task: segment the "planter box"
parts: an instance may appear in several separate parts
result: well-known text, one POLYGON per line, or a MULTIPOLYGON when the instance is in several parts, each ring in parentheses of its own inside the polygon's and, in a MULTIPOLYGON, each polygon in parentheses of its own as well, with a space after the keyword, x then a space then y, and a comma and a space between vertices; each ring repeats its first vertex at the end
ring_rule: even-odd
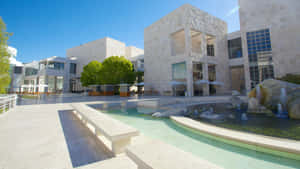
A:
POLYGON ((129 89, 130 85, 128 84, 121 84, 120 87, 120 96, 123 97, 129 97, 130 96, 130 92, 129 89))
POLYGON ((103 85, 101 86, 102 94, 105 96, 113 96, 114 94, 114 86, 112 85, 103 85))

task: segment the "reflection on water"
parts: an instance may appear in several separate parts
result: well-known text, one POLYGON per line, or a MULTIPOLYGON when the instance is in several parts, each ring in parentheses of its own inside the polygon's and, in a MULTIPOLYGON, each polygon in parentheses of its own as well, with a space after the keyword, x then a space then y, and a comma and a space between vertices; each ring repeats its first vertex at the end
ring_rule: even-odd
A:
POLYGON ((112 117, 121 121, 136 128, 145 135, 152 138, 161 140, 165 142, 181 149, 185 151, 193 153, 193 154, 209 161, 225 168, 232 169, 258 169, 275 168, 277 169, 300 168, 300 161, 289 159, 262 153, 231 145, 211 139, 202 136, 192 132, 186 130, 180 127, 173 123, 170 119, 166 118, 162 118, 160 119, 149 116, 139 112, 135 107, 131 109, 127 109, 126 113, 125 113, 119 109, 111 110, 104 111, 112 117))

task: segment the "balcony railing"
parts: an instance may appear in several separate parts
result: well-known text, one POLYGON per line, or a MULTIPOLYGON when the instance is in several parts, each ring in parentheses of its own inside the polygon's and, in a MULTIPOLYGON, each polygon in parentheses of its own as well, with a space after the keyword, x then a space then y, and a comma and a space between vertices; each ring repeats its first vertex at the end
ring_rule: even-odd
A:
POLYGON ((16 107, 17 101, 17 95, 0 95, 0 114, 3 113, 7 112, 16 107))

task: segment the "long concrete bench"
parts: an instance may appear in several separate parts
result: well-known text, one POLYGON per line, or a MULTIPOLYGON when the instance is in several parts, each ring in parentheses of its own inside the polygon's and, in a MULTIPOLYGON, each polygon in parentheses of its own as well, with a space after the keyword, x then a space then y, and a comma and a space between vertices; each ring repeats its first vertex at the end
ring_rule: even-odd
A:
POLYGON ((173 146, 157 141, 151 141, 147 143, 131 146, 126 149, 126 153, 128 157, 132 159, 137 165, 139 169, 221 169, 220 167, 207 161, 200 158, 196 157, 191 154, 181 150, 173 146))
POLYGON ((99 136, 103 136, 111 142, 111 151, 116 155, 121 153, 124 152, 125 148, 130 144, 131 140, 132 137, 140 135, 139 134, 139 132, 135 129, 125 124, 106 115, 84 104, 80 103, 71 104, 71 105, 74 109, 73 113, 85 124, 88 124, 93 126, 95 130, 95 134, 99 136))

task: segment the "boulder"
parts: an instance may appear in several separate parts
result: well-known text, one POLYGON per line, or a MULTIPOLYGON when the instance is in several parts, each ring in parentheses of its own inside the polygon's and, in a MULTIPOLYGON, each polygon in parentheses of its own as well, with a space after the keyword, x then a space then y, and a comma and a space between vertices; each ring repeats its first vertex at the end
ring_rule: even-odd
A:
POLYGON ((288 100, 287 105, 288 103, 288 109, 289 117, 293 119, 300 119, 300 89, 296 89, 298 90, 294 90, 294 92, 288 96, 288 100))
MULTIPOLYGON (((298 110, 297 109, 297 104, 300 104, 299 100, 300 98, 300 85, 295 84, 286 82, 283 81, 270 79, 271 80, 266 80, 260 84, 259 84, 261 91, 261 96, 259 102, 262 105, 270 109, 276 110, 277 106, 280 102, 281 90, 283 88, 285 88, 287 96, 287 105, 289 113, 291 118, 294 118, 299 117, 296 119, 299 119, 300 114, 298 110)), ((253 89, 249 94, 249 100, 256 98, 256 89, 253 89)))
POLYGON ((259 108, 259 103, 257 99, 255 98, 249 98, 248 103, 248 111, 250 112, 254 111, 259 108))

